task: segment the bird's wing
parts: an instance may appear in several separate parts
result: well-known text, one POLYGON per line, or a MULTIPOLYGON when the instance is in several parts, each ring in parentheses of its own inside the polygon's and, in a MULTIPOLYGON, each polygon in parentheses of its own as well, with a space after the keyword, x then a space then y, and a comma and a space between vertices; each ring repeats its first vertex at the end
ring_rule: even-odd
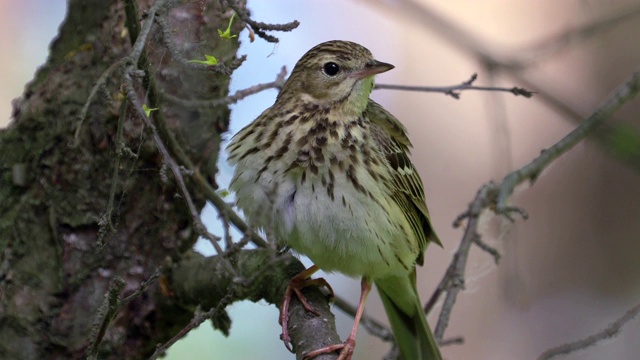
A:
POLYGON ((428 242, 433 242, 441 246, 441 242, 430 224, 430 217, 426 203, 422 180, 408 156, 411 145, 410 141, 406 134, 406 129, 395 117, 374 101, 370 100, 364 114, 375 127, 372 134, 380 146, 392 171, 391 179, 393 187, 393 198, 406 214, 418 241, 421 252, 417 263, 422 263, 422 253, 426 248, 428 242))

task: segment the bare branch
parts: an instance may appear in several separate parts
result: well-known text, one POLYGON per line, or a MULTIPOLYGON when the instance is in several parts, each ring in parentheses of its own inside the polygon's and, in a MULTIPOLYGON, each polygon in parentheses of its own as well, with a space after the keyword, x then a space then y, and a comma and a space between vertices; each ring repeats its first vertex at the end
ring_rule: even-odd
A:
POLYGON ((122 308, 141 295, 159 276, 159 270, 157 269, 148 279, 141 283, 138 289, 124 299, 120 299, 119 294, 127 283, 122 279, 118 277, 114 278, 104 296, 103 302, 97 312, 89 337, 89 345, 87 351, 87 359, 97 359, 100 344, 111 322, 122 308))
POLYGON ((274 88, 277 89, 281 89, 286 79, 287 72, 286 67, 283 66, 280 72, 277 76, 275 80, 271 82, 254 85, 248 88, 236 91, 234 94, 220 99, 208 100, 188 100, 179 98, 164 92, 161 94, 162 98, 173 103, 189 108, 211 108, 222 105, 233 104, 251 95, 256 94, 265 90, 274 88))
POLYGON ((93 102, 99 90, 105 87, 106 83, 110 78, 113 74, 116 71, 126 64, 126 58, 123 58, 113 64, 103 72, 94 85, 91 90, 86 100, 78 117, 75 127, 74 143, 73 143, 72 147, 76 147, 79 142, 79 136, 81 128, 83 123, 86 118, 89 107, 93 102))
POLYGON ((469 220, 463 237, 443 278, 425 306, 425 312, 429 313, 443 293, 447 292, 444 302, 434 333, 434 337, 438 341, 442 340, 449 320, 452 309, 455 304, 459 291, 464 288, 464 276, 466 269, 467 261, 471 246, 480 236, 477 232, 479 217, 484 209, 488 206, 487 199, 491 199, 490 192, 495 191, 495 183, 490 183, 483 186, 478 192, 474 200, 470 205, 465 217, 469 220))
MULTIPOLYGON (((118 180, 118 173, 120 169, 120 162, 123 154, 122 147, 124 147, 123 134, 123 128, 126 110, 126 102, 122 102, 120 109, 117 127, 116 138, 116 159, 115 157, 112 176, 112 180, 106 209, 98 223, 99 227, 97 240, 96 242, 98 247, 102 247, 104 244, 104 237, 108 232, 112 233, 116 231, 116 226, 113 222, 114 199, 119 181, 118 180)), ((77 140, 78 131, 76 131, 76 138, 77 140)))
POLYGON ((474 86, 473 83, 477 78, 477 74, 474 73, 470 79, 458 85, 438 87, 428 86, 413 86, 384 84, 376 84, 374 89, 383 89, 428 92, 436 92, 443 93, 456 99, 460 99, 460 91, 469 90, 503 92, 508 92, 514 95, 529 98, 533 96, 534 92, 518 87, 507 88, 503 87, 490 87, 474 86))
POLYGON ((200 189, 208 200, 214 205, 218 211, 226 212, 229 220, 239 232, 246 234, 250 234, 251 242, 260 247, 268 247, 267 241, 260 236, 252 229, 249 226, 216 192, 201 173, 196 170, 193 177, 200 189))
POLYGON ((545 360, 550 359, 559 355, 563 355, 580 350, 582 350, 594 345, 599 341, 614 337, 620 332, 621 328, 636 317, 640 311, 640 303, 626 312, 622 317, 616 320, 604 329, 599 332, 581 340, 574 342, 565 344, 545 351, 538 358, 538 360, 545 360))
POLYGON ((508 213, 507 204, 507 199, 517 185, 527 180, 534 182, 538 176, 547 166, 590 134, 600 125, 619 109, 628 101, 632 99, 640 90, 640 72, 635 72, 632 77, 618 88, 611 97, 588 118, 582 122, 579 126, 551 147, 542 151, 540 156, 525 166, 505 176, 500 186, 500 190, 497 200, 496 212, 502 214, 508 213))
MULTIPOLYGON (((536 99, 540 101, 559 114, 570 123, 574 124, 583 122, 584 116, 580 114, 569 105, 551 93, 519 73, 515 72, 509 75, 519 83, 528 88, 536 88, 536 99)), ((629 165, 637 171, 640 171, 640 155, 636 154, 632 156, 621 156, 621 154, 613 150, 616 146, 615 138, 609 136, 615 129, 614 125, 604 123, 594 134, 600 146, 607 150, 609 155, 613 156, 629 165)))
POLYGON ((154 360, 164 355, 170 347, 185 336, 192 330, 196 328, 205 321, 212 318, 222 311, 223 311, 226 306, 230 304, 231 293, 230 290, 224 298, 214 307, 203 313, 200 309, 200 306, 197 306, 191 321, 170 339, 164 343, 157 346, 155 352, 147 359, 154 360))
POLYGON ((445 346, 456 345, 463 345, 465 341, 464 342, 464 337, 458 336, 459 337, 455 337, 447 339, 443 339, 443 340, 439 342, 439 345, 443 347, 445 346))
POLYGON ((109 325, 117 313, 119 306, 118 294, 123 289, 126 284, 123 279, 116 277, 112 281, 107 292, 105 293, 103 301, 97 312, 96 317, 89 336, 89 346, 87 350, 87 359, 93 360, 97 358, 99 347, 109 325))
POLYGON ((249 15, 247 11, 238 4, 236 0, 226 0, 227 5, 235 11, 241 21, 247 24, 255 33, 257 35, 268 42, 275 43, 279 42, 278 38, 267 34, 266 31, 279 31, 288 32, 298 27, 300 24, 297 20, 284 24, 270 24, 254 21, 249 15))
POLYGON ((441 340, 447 326, 451 311, 455 303, 458 293, 464 286, 464 277, 468 256, 472 243, 476 243, 484 250, 492 253, 491 248, 482 242, 478 231, 478 219, 483 210, 490 207, 497 213, 507 217, 512 220, 510 213, 516 212, 526 219, 527 215, 525 211, 519 208, 507 206, 506 201, 515 186, 528 179, 534 181, 537 176, 544 168, 587 136, 599 125, 607 119, 640 91, 640 72, 633 74, 630 80, 621 85, 608 100, 577 128, 526 166, 507 175, 501 184, 490 182, 481 187, 467 211, 457 217, 454 222, 454 227, 459 227, 462 221, 467 220, 464 236, 443 278, 425 306, 426 313, 432 309, 442 294, 446 292, 446 296, 444 302, 434 334, 437 340, 441 340))
MULTIPOLYGON (((274 257, 271 249, 254 249, 235 252, 231 259, 236 268, 237 275, 220 268, 220 261, 226 261, 228 255, 207 257, 197 254, 185 257, 171 267, 168 276, 171 291, 180 303, 191 306, 201 304, 202 308, 217 307, 225 295, 231 293, 225 302, 230 303, 240 300, 258 301, 262 299, 271 304, 280 306, 287 286, 292 276, 304 270, 304 265, 288 253, 274 257)), ((336 331, 334 318, 329 307, 329 299, 315 285, 302 289, 306 299, 320 314, 320 316, 310 315, 296 297, 292 298, 289 310, 289 332, 298 358, 302 358, 303 353, 331 344, 341 343, 336 331)), ((337 354, 327 354, 317 359, 332 360, 337 359, 337 354)), ((278 336, 274 334, 274 342, 278 336)))

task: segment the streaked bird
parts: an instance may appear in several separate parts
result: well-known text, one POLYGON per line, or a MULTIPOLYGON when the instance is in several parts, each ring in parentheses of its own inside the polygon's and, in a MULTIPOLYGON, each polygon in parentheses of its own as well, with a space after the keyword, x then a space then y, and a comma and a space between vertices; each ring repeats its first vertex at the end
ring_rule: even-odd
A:
POLYGON ((403 125, 380 105, 370 99, 374 75, 391 70, 393 65, 375 60, 370 51, 358 44, 346 41, 329 41, 315 46, 298 61, 274 104, 234 136, 228 147, 229 160, 236 168, 230 187, 237 194, 237 204, 254 226, 270 230, 279 241, 311 259, 315 264, 291 280, 281 309, 282 337, 288 347, 287 311, 290 298, 294 292, 309 311, 315 312, 298 290, 314 282, 309 277, 318 269, 361 278, 362 292, 352 331, 345 342, 313 351, 304 358, 311 358, 322 353, 340 351, 340 359, 350 359, 355 347, 356 332, 371 285, 375 283, 379 291, 401 354, 405 360, 441 359, 440 352, 426 321, 416 286, 416 265, 423 265, 424 251, 430 242, 441 244, 431 225, 422 182, 408 156, 411 145, 403 125))

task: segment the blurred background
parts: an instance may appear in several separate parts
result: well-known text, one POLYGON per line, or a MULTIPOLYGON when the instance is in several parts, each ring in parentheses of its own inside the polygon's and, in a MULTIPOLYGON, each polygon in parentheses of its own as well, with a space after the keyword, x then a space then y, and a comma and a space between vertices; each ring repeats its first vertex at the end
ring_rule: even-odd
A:
MULTIPOLYGON (((440 280, 462 236, 462 229, 452 229, 451 222, 465 210, 480 186, 526 164, 565 135, 602 103, 615 87, 639 70, 640 1, 624 0, 571 0, 559 1, 493 0, 454 0, 450 1, 404 0, 248 0, 255 20, 278 24, 297 19, 302 25, 291 33, 276 33, 281 42, 275 46, 259 39, 250 44, 246 30, 240 34, 241 50, 249 59, 234 73, 231 91, 273 80, 283 64, 290 71, 300 56, 319 42, 334 39, 353 40, 369 48, 379 60, 394 64, 397 68, 376 78, 378 83, 433 86, 459 84, 478 72, 477 86, 521 86, 539 92, 532 100, 500 93, 463 92, 459 101, 441 94, 377 90, 372 96, 405 123, 415 147, 412 158, 422 176, 434 225, 445 246, 428 248, 424 267, 418 269, 421 297, 426 300, 440 280), (628 15, 581 33, 571 32, 622 13, 628 15), (576 36, 558 37, 569 32, 576 36)), ((442 349, 446 359, 533 359, 549 348, 585 337, 606 327, 640 301, 640 165, 632 160, 638 155, 640 100, 633 100, 611 119, 613 130, 587 140, 556 161, 532 186, 519 187, 510 202, 527 210, 531 218, 511 224, 486 213, 482 237, 504 255, 498 267, 488 254, 474 248, 467 271, 466 288, 460 295, 444 338, 463 336, 465 343, 442 349)), ((65 14, 65 1, 5 0, 0 2, 0 80, 0 127, 11 119, 11 100, 18 97, 38 66, 46 60, 47 48, 65 14)), ((229 310, 234 323, 228 340, 206 323, 170 349, 168 359, 292 359, 278 338, 277 309, 264 303, 234 303, 229 310)), ((617 337, 562 359, 638 359, 640 318, 629 322, 617 337)), ((231 136, 274 102, 276 91, 271 90, 251 97, 233 106, 231 136)), ((354 359, 380 359, 389 347, 361 329, 354 359)), ((337 294, 357 304, 360 281, 336 275, 327 276, 337 294)), ((366 313, 386 323, 386 318, 378 297, 370 296, 366 313)), ((336 309, 339 332, 345 338, 353 320, 336 309)), ((202 214, 217 235, 215 211, 207 207, 202 214)), ((222 163, 219 184, 226 184, 232 171, 222 163)), ((429 320, 433 329, 437 315, 432 313, 429 320)), ((206 253, 212 251, 201 244, 198 249, 206 253)))

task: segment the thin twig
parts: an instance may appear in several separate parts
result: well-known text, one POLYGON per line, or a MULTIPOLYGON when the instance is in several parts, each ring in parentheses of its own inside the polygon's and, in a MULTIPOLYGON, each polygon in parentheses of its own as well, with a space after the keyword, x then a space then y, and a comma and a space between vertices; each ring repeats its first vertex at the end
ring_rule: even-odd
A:
POLYGON ((284 24, 269 24, 252 20, 247 11, 241 6, 240 6, 236 0, 227 0, 225 3, 235 11, 241 21, 249 26, 255 33, 257 35, 268 42, 275 43, 279 42, 278 38, 267 34, 266 31, 277 31, 288 32, 298 27, 300 24, 297 20, 284 24))
MULTIPOLYGON (((532 80, 527 79, 523 74, 515 72, 509 75, 517 82, 528 88, 536 88, 536 99, 544 104, 562 116, 563 120, 570 120, 567 122, 573 125, 580 123, 584 120, 584 116, 549 91, 540 86, 535 84, 532 80)), ((632 156, 623 156, 618 152, 611 150, 616 148, 615 139, 607 135, 614 129, 616 125, 603 124, 598 131, 594 134, 600 146, 608 151, 608 155, 616 157, 619 160, 629 165, 637 171, 640 170, 640 154, 636 154, 632 156)))
MULTIPOLYGON (((211 202, 218 212, 227 214, 227 218, 230 222, 240 233, 247 234, 250 241, 259 247, 266 248, 268 245, 267 241, 264 239, 245 223, 243 219, 224 201, 201 172, 197 169, 173 135, 170 131, 164 131, 164 134, 173 153, 177 158, 192 174, 191 178, 196 184, 207 200, 211 202)), ((149 90, 151 94, 159 93, 156 83, 151 80, 149 90)), ((161 113, 156 118, 161 128, 167 128, 161 113)))
POLYGON ((119 308, 119 300, 118 295, 126 284, 123 279, 116 277, 112 281, 107 292, 105 293, 103 301, 97 311, 97 314, 89 336, 89 345, 86 355, 89 360, 97 359, 97 356, 100 344, 112 320, 115 316, 119 308))
POLYGON ((477 78, 477 74, 473 74, 470 79, 458 85, 438 87, 430 86, 413 86, 384 84, 376 84, 374 89, 386 89, 399 90, 442 93, 456 99, 460 99, 460 91, 469 90, 500 92, 508 92, 514 95, 529 98, 533 96, 534 92, 528 90, 523 88, 515 87, 508 88, 502 87, 490 87, 474 86, 473 83, 477 78))
POLYGON ((590 347, 602 340, 614 337, 619 333, 622 327, 637 316, 640 311, 640 303, 626 312, 623 316, 616 320, 604 329, 599 332, 581 340, 559 346, 545 351, 538 358, 538 360, 547 360, 559 355, 563 355, 590 347))
POLYGON ((457 298, 459 291, 464 288, 464 276, 471 246, 479 236, 477 230, 480 215, 487 206, 487 201, 490 197, 489 192, 495 191, 495 184, 490 183, 483 186, 478 192, 473 202, 470 204, 467 217, 468 223, 463 237, 443 278, 439 284, 436 290, 425 306, 425 312, 428 313, 435 305, 442 293, 446 291, 446 296, 438 320, 434 333, 436 341, 442 340, 450 317, 451 312, 457 298))
POLYGON ((232 210, 230 206, 219 196, 206 179, 197 169, 193 176, 193 178, 201 191, 203 191, 204 196, 220 211, 226 211, 229 220, 239 232, 246 234, 250 234, 251 241, 257 246, 266 248, 268 245, 267 241, 257 234, 253 229, 248 226, 236 212, 232 210))
MULTIPOLYGON (((466 31, 458 25, 424 3, 420 3, 414 0, 402 0, 394 2, 379 0, 368 0, 368 2, 386 12, 393 11, 398 12, 422 26, 427 30, 443 37, 449 42, 463 51, 470 54, 488 71, 507 74, 527 89, 536 89, 536 97, 561 114, 575 121, 581 121, 583 117, 564 103, 551 95, 541 87, 536 85, 523 74, 524 70, 567 49, 623 23, 640 16, 640 7, 636 4, 624 8, 612 15, 605 15, 573 29, 564 30, 543 40, 539 40, 525 49, 516 49, 497 52, 473 33, 466 31), (509 58, 497 54, 518 54, 509 58)), ((611 148, 610 139, 601 137, 599 141, 604 143, 606 148, 611 148)), ((630 163, 637 169, 640 165, 637 157, 630 163)), ((629 162, 628 158, 621 160, 629 162)))
POLYGON ((277 89, 281 89, 286 79, 287 70, 284 65, 274 81, 266 83, 257 84, 245 89, 238 90, 232 95, 220 99, 206 100, 190 100, 182 99, 166 93, 162 93, 162 98, 168 101, 191 109, 200 108, 211 108, 223 105, 233 104, 251 95, 256 94, 265 90, 274 88, 277 89))
POLYGON ((114 162, 114 166, 111 181, 111 185, 106 209, 104 213, 101 217, 98 223, 99 229, 96 243, 98 247, 102 247, 104 244, 104 237, 108 232, 115 233, 117 225, 113 223, 113 218, 114 202, 115 196, 119 182, 118 179, 118 173, 120 169, 120 162, 123 155, 124 140, 123 136, 124 120, 126 117, 127 101, 122 101, 120 108, 116 136, 116 156, 114 162))
POLYGON ((464 342, 464 337, 459 336, 451 338, 445 339, 444 339, 438 342, 438 344, 442 347, 454 345, 463 345, 465 341, 464 342))
POLYGON ((230 288, 229 292, 220 301, 215 307, 206 312, 201 312, 199 307, 197 308, 191 321, 170 339, 164 343, 157 346, 155 351, 147 360, 154 360, 165 354, 168 349, 179 340, 185 336, 185 335, 208 319, 210 319, 219 312, 223 310, 231 301, 233 293, 230 288))
POLYGON ((122 58, 114 63, 105 70, 98 79, 92 88, 77 118, 77 121, 75 125, 74 144, 73 142, 72 147, 76 147, 79 142, 79 136, 83 123, 86 118, 89 107, 93 102, 99 90, 104 87, 115 71, 116 71, 126 64, 127 58, 122 58))
POLYGON ((131 294, 125 298, 119 301, 119 309, 123 308, 133 300, 141 295, 153 282, 159 278, 160 274, 160 268, 156 268, 154 272, 149 278, 142 282, 136 290, 131 294))
POLYGON ((118 277, 113 279, 105 295, 102 303, 98 310, 89 338, 89 346, 87 350, 87 359, 97 359, 99 346, 111 322, 120 311, 133 300, 140 296, 148 287, 152 283, 158 278, 160 272, 157 268, 148 279, 141 283, 138 289, 124 299, 120 299, 119 294, 126 285, 125 281, 118 277))

